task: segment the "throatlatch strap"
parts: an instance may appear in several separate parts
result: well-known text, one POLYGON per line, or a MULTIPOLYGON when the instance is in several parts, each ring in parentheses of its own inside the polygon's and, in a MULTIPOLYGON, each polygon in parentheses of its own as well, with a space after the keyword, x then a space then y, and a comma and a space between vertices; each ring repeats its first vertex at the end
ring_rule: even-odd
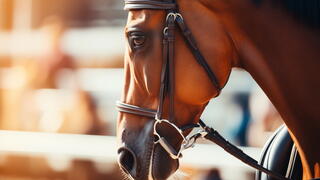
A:
POLYGON ((203 68, 207 74, 212 83, 217 89, 218 92, 222 91, 218 80, 216 76, 212 70, 211 69, 204 57, 197 46, 196 42, 190 30, 185 23, 182 17, 181 16, 177 16, 176 19, 177 24, 183 35, 184 39, 186 43, 190 49, 196 60, 203 68))

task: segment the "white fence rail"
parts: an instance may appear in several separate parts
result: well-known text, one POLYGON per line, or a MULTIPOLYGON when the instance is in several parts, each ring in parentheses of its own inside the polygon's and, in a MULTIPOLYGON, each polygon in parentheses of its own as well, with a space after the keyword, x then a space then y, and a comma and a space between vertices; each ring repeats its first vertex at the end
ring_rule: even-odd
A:
MULTIPOLYGON (((34 156, 60 156, 67 157, 71 159, 89 159, 95 161, 106 163, 117 162, 117 143, 115 137, 106 136, 86 135, 63 134, 32 132, 4 131, 0 131, 0 155, 11 154, 34 156)), ((182 166, 195 167, 202 169, 205 169, 214 167, 237 168, 237 170, 241 169, 244 171, 254 171, 252 169, 230 155, 217 146, 210 144, 197 144, 196 147, 185 151, 184 156, 181 160, 182 166)), ((256 148, 242 148, 242 150, 258 160, 260 149, 256 148)))

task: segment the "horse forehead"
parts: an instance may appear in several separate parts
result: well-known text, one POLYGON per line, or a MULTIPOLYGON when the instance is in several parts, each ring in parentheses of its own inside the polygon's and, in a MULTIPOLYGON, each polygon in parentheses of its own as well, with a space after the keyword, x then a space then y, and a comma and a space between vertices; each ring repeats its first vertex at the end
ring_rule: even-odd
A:
POLYGON ((144 9, 140 9, 142 10, 135 10, 129 11, 127 23, 127 27, 144 26, 152 28, 153 27, 158 27, 158 26, 163 24, 162 21, 163 21, 165 12, 163 11, 159 11, 144 9))

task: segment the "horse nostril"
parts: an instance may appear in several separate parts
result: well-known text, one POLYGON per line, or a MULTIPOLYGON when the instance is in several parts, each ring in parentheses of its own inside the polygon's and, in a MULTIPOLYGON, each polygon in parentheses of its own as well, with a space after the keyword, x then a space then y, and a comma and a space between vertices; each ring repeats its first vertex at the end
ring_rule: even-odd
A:
POLYGON ((119 162, 123 170, 125 170, 128 174, 132 174, 133 169, 134 169, 136 159, 134 153, 130 150, 126 148, 121 148, 118 150, 119 158, 119 162))

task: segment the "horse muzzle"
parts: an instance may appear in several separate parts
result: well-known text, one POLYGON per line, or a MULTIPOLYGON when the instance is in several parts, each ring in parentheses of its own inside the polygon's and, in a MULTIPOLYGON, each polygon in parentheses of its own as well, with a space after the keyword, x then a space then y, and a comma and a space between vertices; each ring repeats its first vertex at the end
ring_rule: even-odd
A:
POLYGON ((174 131, 165 131, 168 133, 164 133, 165 128, 167 130, 170 125, 165 122, 159 122, 151 121, 146 123, 142 130, 138 131, 132 131, 128 128, 126 128, 122 135, 123 146, 119 148, 118 153, 119 155, 118 162, 120 166, 124 173, 128 175, 131 179, 140 180, 147 180, 151 179, 156 180, 165 180, 178 169, 179 165, 178 157, 181 157, 180 153, 178 153, 181 145, 181 139, 178 139, 174 136, 176 132, 174 131))

